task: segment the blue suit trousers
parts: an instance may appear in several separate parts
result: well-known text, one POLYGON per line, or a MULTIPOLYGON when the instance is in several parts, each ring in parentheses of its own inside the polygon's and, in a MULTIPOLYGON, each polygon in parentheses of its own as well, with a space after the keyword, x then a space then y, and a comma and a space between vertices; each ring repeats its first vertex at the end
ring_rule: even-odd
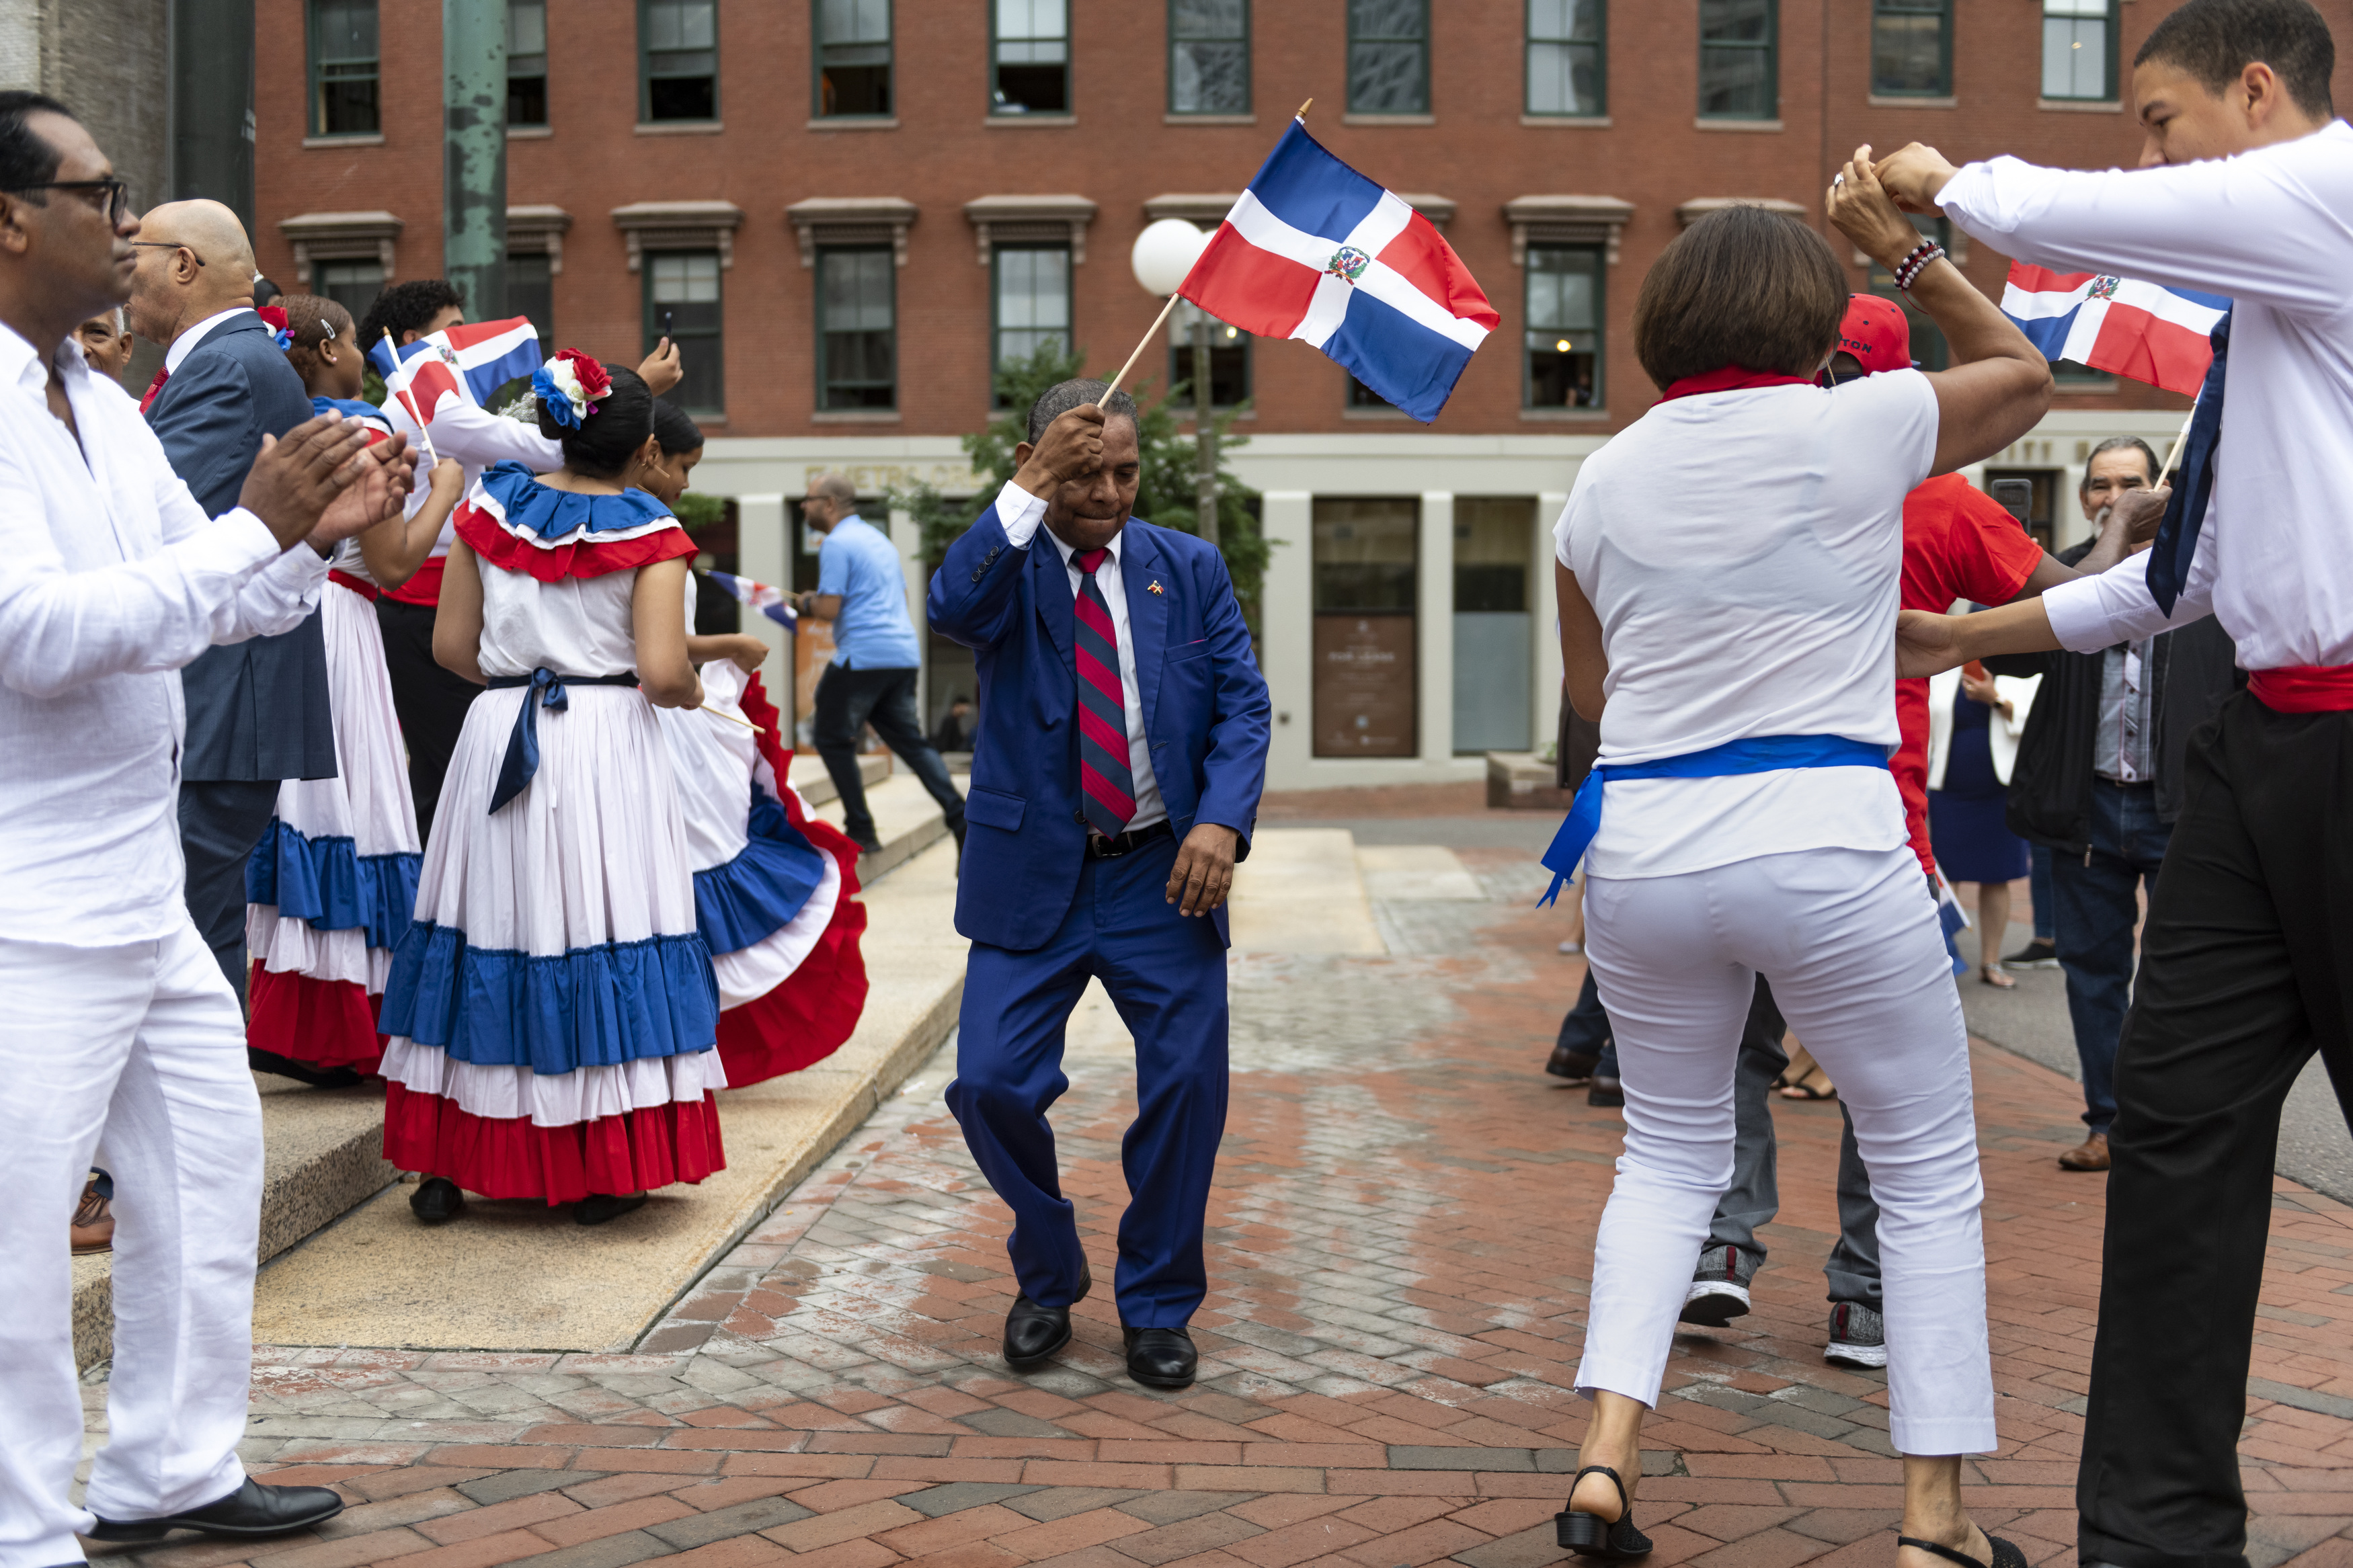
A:
POLYGON ((1022 1292, 1043 1305, 1067 1305, 1077 1291, 1083 1259, 1072 1205, 1061 1189, 1048 1110, 1070 1086, 1061 1069, 1067 1021, 1091 977, 1099 979, 1136 1042, 1138 1113, 1123 1142, 1123 1165, 1131 1200, 1119 1226, 1115 1292, 1122 1322, 1133 1328, 1184 1325, 1205 1297, 1204 1215, 1228 1103, 1228 992, 1224 945, 1211 920, 1181 916, 1164 893, 1178 847, 1173 837, 1155 840, 1121 858, 1085 861, 1069 911, 1043 947, 1020 952, 974 942, 961 1009, 956 1075, 946 1098, 980 1169, 1016 1216, 1008 1247, 1022 1292))

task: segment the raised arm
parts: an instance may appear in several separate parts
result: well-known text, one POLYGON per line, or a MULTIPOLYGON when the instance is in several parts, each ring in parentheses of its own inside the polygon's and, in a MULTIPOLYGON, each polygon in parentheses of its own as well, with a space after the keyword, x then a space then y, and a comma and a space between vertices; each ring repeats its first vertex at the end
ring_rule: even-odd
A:
MULTIPOLYGON (((1955 362, 1954 368, 1926 375, 1937 399, 1939 418, 1933 474, 1948 473, 1997 453, 2032 428, 2048 406, 2053 384, 2048 362, 2018 328, 1944 258, 1930 263, 1912 283, 1911 297, 1944 333, 1955 362)), ((1839 228, 1892 275, 1921 238, 1880 185, 1867 145, 1858 148, 1827 194, 1828 213, 1839 228)))

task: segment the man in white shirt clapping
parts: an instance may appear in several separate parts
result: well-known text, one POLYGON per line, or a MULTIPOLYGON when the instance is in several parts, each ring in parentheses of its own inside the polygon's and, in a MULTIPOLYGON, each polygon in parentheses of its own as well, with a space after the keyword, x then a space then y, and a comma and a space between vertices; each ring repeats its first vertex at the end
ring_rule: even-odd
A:
POLYGON ((2245 1511, 2237 1463, 2281 1110, 2287 1090, 2317 1047, 2344 1099, 2353 1087, 2352 905, 2353 573, 2343 471, 2353 456, 2353 130, 2332 114, 2333 44, 2324 20, 2305 0, 2189 0, 2158 24, 2136 57, 2133 91, 2147 140, 2140 170, 2083 174, 2037 168, 2007 157, 1958 168, 1916 144, 1877 165, 1881 183, 1915 210, 1937 210, 2003 254, 2060 270, 2110 274, 2232 298, 2153 550, 2028 601, 1961 619, 1906 613, 1899 633, 1901 674, 1926 675, 1974 657, 2057 648, 2093 652, 2215 615, 2250 679, 2189 742, 2184 800, 2146 918, 2137 999, 2118 1049, 2101 1302, 2078 1486, 2080 1561, 2130 1568, 2208 1568, 2244 1561, 2245 1511))
POLYGON ((32 92, 0 92, 0 1568, 41 1568, 81 1560, 76 1532, 123 1542, 156 1540, 175 1528, 247 1538, 308 1527, 342 1509, 330 1489, 262 1486, 245 1477, 234 1447, 245 1431, 262 1147, 238 1003, 184 904, 175 804, 185 723, 177 669, 215 644, 283 632, 314 609, 327 574, 322 549, 400 510, 409 466, 399 438, 368 448, 362 426, 323 416, 264 447, 231 510, 207 518, 120 387, 90 370, 71 331, 129 294, 139 225, 105 157, 63 106, 32 92), (69 1259, 63 1239, 101 1131, 121 1184, 113 1267, 115 1331, 107 1446, 96 1456, 83 1510, 69 1500, 83 1430, 72 1343, 69 1259))

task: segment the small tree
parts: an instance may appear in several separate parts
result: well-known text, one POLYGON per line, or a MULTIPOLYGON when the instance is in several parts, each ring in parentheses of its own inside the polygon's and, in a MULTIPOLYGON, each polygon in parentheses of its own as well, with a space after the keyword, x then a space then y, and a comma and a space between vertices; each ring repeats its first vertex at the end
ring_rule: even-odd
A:
MULTIPOLYGON (((1167 398, 1147 403, 1149 382, 1137 389, 1142 469, 1134 516, 1187 533, 1198 533, 1195 439, 1179 431, 1179 409, 1189 405, 1188 384, 1180 382, 1167 398)), ((1027 410, 1051 386, 1081 375, 1086 353, 1062 350, 1058 341, 1049 341, 1029 358, 999 367, 993 383, 1002 407, 982 430, 961 437, 972 468, 982 479, 986 497, 1011 479, 1016 470, 1013 450, 1026 437, 1027 410)), ((1212 418, 1218 454, 1219 546, 1248 622, 1256 628, 1269 546, 1247 504, 1258 494, 1237 480, 1227 465, 1227 454, 1248 439, 1229 434, 1236 409, 1212 418)), ((935 568, 972 520, 971 507, 950 500, 927 483, 892 490, 890 505, 907 511, 920 524, 923 558, 935 568)))

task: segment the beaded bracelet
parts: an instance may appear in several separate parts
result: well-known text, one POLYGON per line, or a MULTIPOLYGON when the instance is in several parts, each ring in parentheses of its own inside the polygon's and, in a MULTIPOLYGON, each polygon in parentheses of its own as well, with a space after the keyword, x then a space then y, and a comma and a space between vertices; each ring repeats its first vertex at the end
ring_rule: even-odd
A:
POLYGON ((1944 248, 1933 240, 1924 240, 1903 258, 1893 270, 1894 279, 1900 289, 1908 293, 1923 271, 1936 260, 1946 256, 1944 248))

